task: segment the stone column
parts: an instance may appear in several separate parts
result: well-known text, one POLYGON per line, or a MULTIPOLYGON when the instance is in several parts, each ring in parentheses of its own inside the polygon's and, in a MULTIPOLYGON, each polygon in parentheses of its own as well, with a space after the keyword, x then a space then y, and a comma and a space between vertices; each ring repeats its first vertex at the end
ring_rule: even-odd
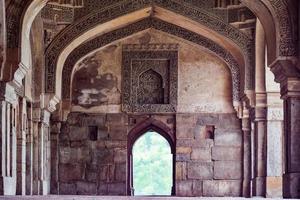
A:
POLYGON ((51 139, 51 184, 50 190, 51 194, 59 194, 58 181, 59 181, 58 174, 59 154, 58 156, 59 140, 59 136, 61 129, 61 122, 59 121, 53 122, 55 121, 51 121, 51 131, 50 135, 51 139))
POLYGON ((27 114, 28 118, 26 136, 26 195, 32 195, 33 193, 33 130, 32 111, 32 107, 31 105, 27 107, 27 114))
POLYGON ((41 122, 39 126, 40 130, 39 133, 40 133, 39 137, 40 147, 40 156, 41 166, 39 175, 40 175, 41 186, 40 190, 40 194, 42 195, 46 195, 50 193, 50 177, 51 159, 50 154, 51 156, 50 147, 50 112, 44 109, 43 109, 41 113, 41 122))
POLYGON ((16 195, 16 176, 17 172, 16 163, 16 149, 17 144, 16 139, 16 122, 18 118, 17 112, 18 102, 18 97, 13 86, 7 83, 0 82, 1 90, 4 94, 1 99, 1 168, 0 187, 0 191, 1 195, 16 195))
POLYGON ((17 195, 25 195, 26 193, 26 126, 27 122, 26 105, 26 100, 24 97, 20 102, 19 108, 16 113, 16 114, 20 115, 17 120, 17 195))
POLYGON ((267 162, 266 193, 266 197, 271 198, 282 197, 282 176, 283 172, 282 167, 283 163, 282 160, 283 152, 282 154, 283 144, 283 110, 282 101, 280 98, 280 94, 276 93, 268 92, 267 97, 268 101, 267 116, 267 162))
POLYGON ((50 193, 50 139, 49 132, 50 116, 50 112, 44 109, 36 108, 34 110, 34 121, 33 125, 34 135, 34 154, 33 158, 34 158, 33 176, 34 181, 33 194, 38 195, 46 195, 50 193))
POLYGON ((266 134, 266 97, 265 74, 265 34, 262 25, 257 18, 256 33, 256 50, 255 48, 256 56, 256 68, 255 77, 256 75, 255 84, 256 99, 255 106, 255 139, 254 143, 255 149, 254 170, 253 191, 253 196, 265 196, 266 182, 266 134))
POLYGON ((242 122, 243 138, 243 173, 243 197, 250 197, 251 195, 250 190, 251 192, 250 180, 251 182, 251 128, 249 115, 249 111, 246 107, 246 105, 244 105, 242 122))
POLYGON ((39 195, 40 187, 39 173, 41 165, 40 166, 39 147, 39 130, 40 112, 40 108, 37 108, 37 105, 33 105, 34 107, 32 111, 32 125, 31 130, 32 128, 33 148, 32 152, 33 158, 32 156, 33 162, 32 160, 33 166, 32 165, 33 175, 33 181, 32 194, 35 195, 39 195))
POLYGON ((280 85, 274 81, 274 76, 268 67, 266 70, 266 80, 267 102, 267 166, 266 189, 266 197, 273 198, 278 197, 282 197, 282 186, 283 164, 283 102, 280 98, 280 85))
POLYGON ((285 142, 284 147, 284 161, 285 161, 283 181, 283 196, 286 198, 300 198, 300 78, 300 74, 299 70, 296 66, 296 63, 294 59, 286 58, 282 60, 277 60, 270 66, 272 71, 275 75, 275 80, 280 83, 281 92, 281 96, 284 101, 284 138, 285 142))

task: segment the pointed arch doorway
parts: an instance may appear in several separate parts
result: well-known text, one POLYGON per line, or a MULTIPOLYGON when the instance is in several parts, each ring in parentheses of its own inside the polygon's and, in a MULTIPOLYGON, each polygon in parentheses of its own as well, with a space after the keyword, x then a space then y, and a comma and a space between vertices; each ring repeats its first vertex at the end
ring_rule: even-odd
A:
POLYGON ((133 196, 170 196, 175 195, 175 148, 174 137, 171 130, 161 122, 151 119, 135 127, 128 135, 128 167, 127 190, 127 194, 133 196))

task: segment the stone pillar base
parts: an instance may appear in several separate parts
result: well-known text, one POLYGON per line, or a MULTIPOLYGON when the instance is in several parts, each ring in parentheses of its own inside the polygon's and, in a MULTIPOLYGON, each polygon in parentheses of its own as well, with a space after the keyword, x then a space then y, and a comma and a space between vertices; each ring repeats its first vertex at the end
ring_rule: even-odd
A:
POLYGON ((243 197, 250 198, 251 196, 251 190, 250 186, 251 182, 248 178, 248 180, 243 180, 243 197))
POLYGON ((253 196, 256 196, 265 197, 266 193, 266 177, 256 177, 255 179, 254 177, 252 184, 253 182, 253 196))
POLYGON ((282 184, 282 177, 267 177, 266 180, 266 197, 269 198, 278 198, 282 197, 282 189, 283 191, 282 184))
POLYGON ((0 187, 1 185, 0 191, 0 195, 16 195, 16 178, 10 177, 1 177, 0 180, 0 187))
POLYGON ((290 173, 288 174, 284 174, 283 179, 283 197, 286 198, 300 198, 300 173, 290 173))

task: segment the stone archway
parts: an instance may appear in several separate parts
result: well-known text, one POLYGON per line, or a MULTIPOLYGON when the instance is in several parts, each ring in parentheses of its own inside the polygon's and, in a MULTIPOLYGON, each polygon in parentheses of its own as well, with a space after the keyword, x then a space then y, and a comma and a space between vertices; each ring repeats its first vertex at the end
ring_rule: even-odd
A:
POLYGON ((127 175, 128 176, 127 181, 127 195, 133 195, 133 146, 137 140, 147 132, 149 131, 153 131, 157 133, 165 139, 169 143, 171 151, 172 156, 173 154, 172 165, 173 170, 172 175, 172 188, 171 195, 175 195, 176 194, 175 187, 175 177, 176 171, 175 173, 176 168, 175 165, 176 155, 175 136, 171 129, 164 124, 163 122, 150 118, 150 119, 145 120, 138 124, 128 133, 127 150, 127 158, 128 162, 127 167, 128 172, 127 175))

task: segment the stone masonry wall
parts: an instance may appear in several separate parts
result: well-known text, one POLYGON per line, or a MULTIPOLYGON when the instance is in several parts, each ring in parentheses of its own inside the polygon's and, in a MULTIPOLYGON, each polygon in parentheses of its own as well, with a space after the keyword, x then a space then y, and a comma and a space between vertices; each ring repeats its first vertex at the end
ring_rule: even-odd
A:
POLYGON ((85 114, 71 113, 68 118, 67 122, 63 125, 59 140, 59 194, 115 195, 126 195, 126 179, 127 174, 126 170, 127 150, 127 134, 131 129, 148 118, 151 117, 163 123, 176 133, 176 172, 175 174, 176 196, 241 196, 242 188, 242 143, 241 122, 237 119, 235 114, 187 114, 143 115, 109 114, 85 114), (97 136, 96 140, 90 134, 90 127, 97 127, 97 136))
POLYGON ((126 195, 126 159, 127 149, 126 136, 127 128, 125 125, 124 115, 120 114, 103 114, 91 115, 71 113, 67 121, 63 126, 60 136, 59 149, 59 194, 101 195, 126 195), (90 134, 96 126, 97 139, 94 134, 90 134))
POLYGON ((241 124, 234 114, 178 114, 176 120, 177 134, 176 159, 176 194, 179 196, 242 196, 242 141, 241 124))

